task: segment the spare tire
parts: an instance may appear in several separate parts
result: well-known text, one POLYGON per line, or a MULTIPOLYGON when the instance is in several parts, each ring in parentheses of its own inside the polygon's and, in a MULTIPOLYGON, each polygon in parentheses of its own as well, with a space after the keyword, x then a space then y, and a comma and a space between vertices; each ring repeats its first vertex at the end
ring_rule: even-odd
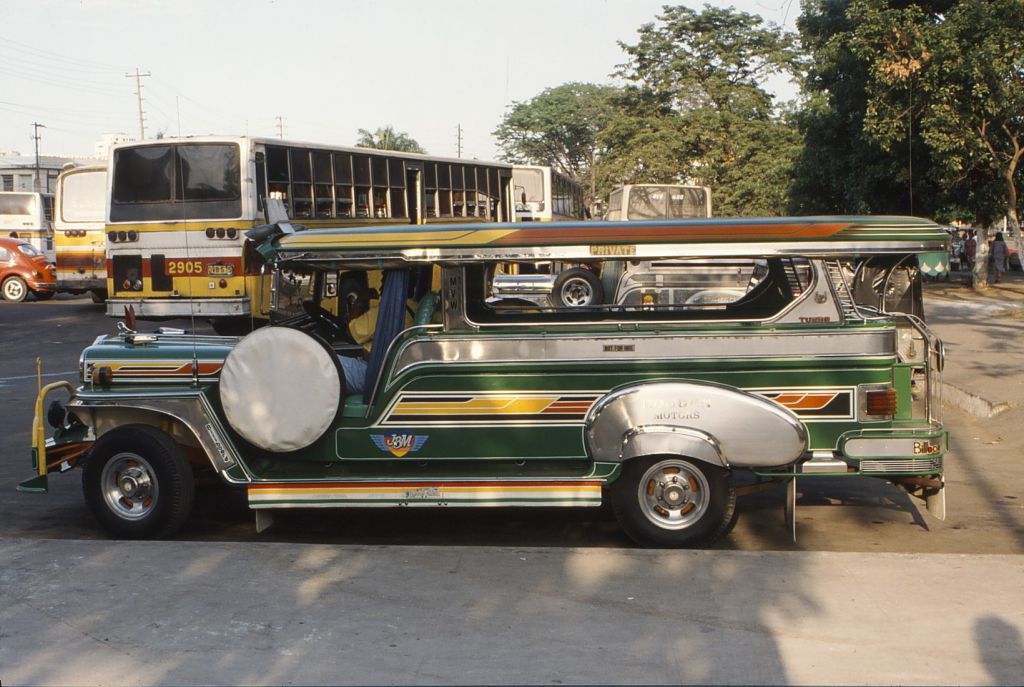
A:
POLYGON ((287 452, 306 448, 320 439, 335 423, 343 404, 344 380, 342 369, 334 353, 322 339, 289 327, 264 327, 243 338, 227 356, 221 373, 219 387, 221 404, 228 422, 232 429, 253 445, 271 452, 287 452))
POLYGON ((560 273, 553 284, 553 299, 556 305, 566 307, 590 307, 602 304, 604 296, 601 281, 597 275, 587 269, 578 267, 566 270, 560 273))

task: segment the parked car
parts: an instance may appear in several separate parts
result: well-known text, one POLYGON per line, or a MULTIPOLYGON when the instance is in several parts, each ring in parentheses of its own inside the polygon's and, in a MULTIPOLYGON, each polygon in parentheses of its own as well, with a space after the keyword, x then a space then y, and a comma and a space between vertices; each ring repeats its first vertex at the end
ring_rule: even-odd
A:
POLYGON ((40 300, 52 298, 56 292, 56 272, 55 267, 40 250, 28 242, 19 238, 4 237, 0 239, 0 295, 6 301, 17 302, 24 301, 30 293, 40 300))

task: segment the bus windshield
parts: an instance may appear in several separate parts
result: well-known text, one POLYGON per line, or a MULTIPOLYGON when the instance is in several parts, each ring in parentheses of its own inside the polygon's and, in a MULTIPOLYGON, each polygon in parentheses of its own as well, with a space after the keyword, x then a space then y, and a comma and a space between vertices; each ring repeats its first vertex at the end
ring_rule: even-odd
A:
POLYGON ((544 191, 543 171, 536 169, 529 169, 515 168, 513 172, 513 180, 516 203, 541 203, 545 202, 544 191))
POLYGON ((703 189, 674 186, 633 186, 629 198, 628 219, 694 218, 707 216, 706 199, 703 189))
POLYGON ((35 215, 35 210, 33 205, 34 195, 25 193, 5 193, 0 195, 0 215, 35 215))
POLYGON ((115 151, 113 162, 113 184, 111 198, 110 221, 176 220, 194 216, 206 219, 224 219, 241 217, 241 174, 239 146, 235 144, 184 143, 135 147, 115 151), (182 203, 188 203, 188 210, 182 207, 182 203))
POLYGON ((102 222, 104 218, 106 174, 104 170, 96 173, 78 173, 66 175, 63 179, 63 184, 60 207, 60 219, 65 222, 102 222))

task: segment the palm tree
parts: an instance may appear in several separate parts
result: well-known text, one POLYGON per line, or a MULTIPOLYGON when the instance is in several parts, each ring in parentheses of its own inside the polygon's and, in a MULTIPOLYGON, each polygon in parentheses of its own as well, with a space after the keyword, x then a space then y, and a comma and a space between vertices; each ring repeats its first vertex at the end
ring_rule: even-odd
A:
POLYGON ((383 127, 379 127, 373 132, 363 128, 358 130, 359 138, 356 142, 356 146, 376 149, 418 153, 422 154, 426 152, 418 143, 405 132, 396 132, 393 126, 389 125, 383 127))

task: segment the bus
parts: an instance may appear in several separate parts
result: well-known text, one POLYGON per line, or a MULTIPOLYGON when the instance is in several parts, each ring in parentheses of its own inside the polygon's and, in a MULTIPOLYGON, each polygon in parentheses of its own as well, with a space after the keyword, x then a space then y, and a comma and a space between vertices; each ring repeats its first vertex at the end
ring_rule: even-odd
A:
POLYGON ((54 202, 53 194, 34 192, 0 192, 0 235, 24 240, 30 243, 52 262, 54 258, 53 235, 52 223, 54 202))
POLYGON ((517 165, 513 167, 513 183, 515 196, 516 216, 518 221, 551 221, 589 219, 584 202, 582 185, 567 176, 547 166, 517 165))
POLYGON ((89 292, 96 303, 104 302, 107 290, 105 242, 105 207, 107 183, 107 169, 105 164, 66 168, 57 179, 55 199, 54 232, 58 290, 63 292, 80 293, 89 292))
POLYGON ((246 322, 267 319, 270 283, 261 276, 265 264, 244 232, 267 221, 268 198, 280 201, 292 223, 304 228, 496 221, 513 222, 511 165, 360 148, 330 146, 251 137, 186 137, 114 145, 111 152, 107 212, 107 315, 118 317, 131 305, 139 319, 203 316, 225 331, 246 322))
POLYGON ((707 187, 688 185, 651 184, 626 185, 611 192, 606 217, 610 221, 704 218, 711 218, 711 190, 707 187))

